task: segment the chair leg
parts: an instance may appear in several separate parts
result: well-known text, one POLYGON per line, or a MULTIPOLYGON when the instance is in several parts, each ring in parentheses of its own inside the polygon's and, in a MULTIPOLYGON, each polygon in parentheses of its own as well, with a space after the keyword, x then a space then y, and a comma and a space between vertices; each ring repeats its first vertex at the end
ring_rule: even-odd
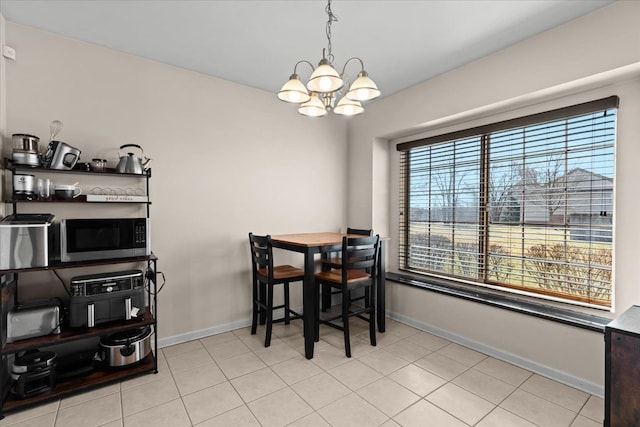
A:
POLYGON ((266 328, 265 343, 265 347, 269 347, 270 345, 272 329, 273 317, 273 286, 268 284, 267 289, 267 298, 266 321, 266 328))
POLYGON ((315 295, 314 314, 314 343, 319 341, 319 321, 320 303, 321 305, 320 298, 320 287, 321 287, 320 283, 316 282, 314 288, 315 295))
POLYGON ((365 287, 364 294, 365 308, 369 308, 370 306, 370 300, 369 298, 370 288, 367 287, 366 289, 365 287))
POLYGON ((290 323, 290 305, 289 286, 289 282, 285 282, 284 285, 284 314, 285 322, 284 320, 285 325, 289 325, 290 323))
POLYGON ((258 299, 258 286, 255 279, 252 284, 252 293, 253 297, 252 302, 252 320, 251 333, 252 335, 256 334, 257 329, 258 315, 259 310, 258 299))
POLYGON ((344 337, 345 349, 346 356, 349 358, 351 357, 350 341, 349 330, 349 290, 343 290, 342 295, 342 316, 344 337))
MULTIPOLYGON (((265 296, 267 296, 267 286, 264 282, 259 282, 259 300, 263 305, 268 303, 267 302, 265 296)), ((264 325, 266 321, 266 316, 267 314, 265 310, 264 310, 261 306, 259 310, 260 312, 260 325, 264 325)))
POLYGON ((370 340, 370 344, 373 346, 377 346, 376 339, 376 321, 375 298, 375 292, 374 288, 366 288, 370 296, 370 299, 365 299, 365 301, 369 303, 369 307, 368 307, 370 311, 369 316, 370 340))

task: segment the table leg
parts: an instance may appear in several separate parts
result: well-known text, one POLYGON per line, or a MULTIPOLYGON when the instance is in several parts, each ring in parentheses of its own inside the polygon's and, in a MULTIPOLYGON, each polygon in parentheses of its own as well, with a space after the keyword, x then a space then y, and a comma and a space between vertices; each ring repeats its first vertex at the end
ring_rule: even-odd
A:
POLYGON ((385 277, 386 273, 385 264, 385 242, 381 240, 379 247, 379 264, 377 282, 376 290, 377 292, 377 313, 378 331, 384 334, 385 330, 385 277))
POLYGON ((305 276, 303 286, 303 309, 305 353, 305 357, 312 360, 314 351, 314 322, 315 304, 318 304, 315 300, 314 283, 314 254, 310 251, 306 251, 304 263, 305 276))

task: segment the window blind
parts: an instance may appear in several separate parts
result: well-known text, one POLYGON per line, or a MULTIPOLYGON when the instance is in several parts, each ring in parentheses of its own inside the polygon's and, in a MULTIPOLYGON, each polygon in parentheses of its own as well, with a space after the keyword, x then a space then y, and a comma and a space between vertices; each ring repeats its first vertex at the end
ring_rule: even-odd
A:
POLYGON ((456 139, 437 137, 401 144, 400 187, 400 265, 402 269, 425 274, 432 274, 594 306, 610 306, 612 285, 611 280, 614 156, 617 97, 610 98, 445 135, 456 139))

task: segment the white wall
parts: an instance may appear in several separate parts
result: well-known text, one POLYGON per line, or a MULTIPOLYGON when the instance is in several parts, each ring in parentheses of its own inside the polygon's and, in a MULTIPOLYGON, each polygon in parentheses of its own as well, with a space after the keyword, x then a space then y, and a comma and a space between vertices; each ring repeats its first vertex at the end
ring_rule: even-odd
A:
MULTIPOLYGON (((274 94, 69 39, 8 22, 7 43, 16 49, 18 60, 7 64, 7 134, 26 132, 40 136, 42 148, 48 139, 50 121, 60 119, 65 126, 57 138, 81 149, 83 162, 95 157, 106 157, 113 168, 120 144, 139 143, 153 159, 151 185, 152 246, 159 259, 159 268, 168 279, 159 299, 159 335, 163 344, 247 323, 250 318, 250 274, 248 232, 277 234, 340 229, 345 222, 346 124, 337 117, 310 120, 297 114, 294 107, 279 101, 274 94)), ((133 206, 91 205, 20 204, 20 209, 80 217, 129 215, 140 211, 133 206)), ((99 185, 136 186, 143 182, 99 179, 80 175, 51 175, 55 183, 79 181, 85 191, 99 185)), ((59 292, 51 273, 21 275, 36 286, 27 286, 29 295, 59 292)), ((303 257, 282 252, 278 260, 301 266, 303 257)), ((84 270, 60 270, 66 280, 84 270)), ((295 290, 292 305, 301 305, 301 289, 295 290)))
MULTIPOLYGON (((640 293, 636 281, 640 231, 635 213, 640 208, 635 187, 640 180, 640 171, 638 167, 640 130, 636 124, 640 113, 640 11, 640 3, 620 1, 561 26, 370 105, 365 114, 356 118, 350 127, 349 152, 359 154, 348 158, 352 176, 367 176, 371 179, 350 181, 347 222, 367 223, 380 233, 390 235, 389 270, 397 270, 398 172, 395 144, 387 142, 393 139, 420 134, 429 135, 616 94, 621 97, 618 125, 618 141, 616 163, 615 297, 616 315, 633 303, 640 303, 640 293)), ((604 382, 604 344, 602 334, 582 330, 547 321, 388 282, 388 310, 401 319, 432 330, 600 395, 604 382)))

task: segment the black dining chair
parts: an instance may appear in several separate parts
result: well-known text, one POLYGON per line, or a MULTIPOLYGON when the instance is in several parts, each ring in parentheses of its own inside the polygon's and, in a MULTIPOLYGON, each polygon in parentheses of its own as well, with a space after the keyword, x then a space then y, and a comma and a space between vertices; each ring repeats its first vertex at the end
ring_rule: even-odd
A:
POLYGON ((354 316, 369 322, 370 342, 372 346, 376 346, 375 325, 375 287, 378 262, 379 235, 371 237, 361 237, 355 238, 343 237, 341 252, 341 263, 340 268, 320 272, 315 274, 316 303, 315 310, 315 341, 319 341, 319 327, 321 323, 343 331, 346 357, 351 357, 351 352, 349 330, 349 318, 354 316), (339 290, 342 296, 342 305, 340 314, 321 318, 318 300, 321 286, 327 286, 339 290), (351 291, 361 288, 370 289, 366 294, 368 300, 364 307, 352 306, 349 295, 351 291))
MULTIPOLYGON (((323 270, 331 268, 341 268, 342 260, 339 252, 331 251, 333 252, 324 253, 322 257, 322 266, 323 270)), ((331 302, 332 295, 339 294, 342 292, 338 291, 332 291, 329 286, 322 286, 322 311, 324 312, 331 307, 332 300, 331 302)), ((351 235, 372 236, 373 234, 373 229, 360 229, 348 227, 346 233, 351 235)), ((368 300, 368 295, 365 295, 369 288, 365 288, 365 294, 351 300, 352 295, 349 295, 351 301, 355 301, 364 299, 366 305, 368 300)))
POLYGON ((256 334, 259 316, 262 324, 266 323, 265 342, 265 348, 270 346, 273 323, 282 322, 289 324, 291 320, 302 318, 302 315, 290 309, 289 282, 302 282, 304 278, 304 271, 289 265, 273 266, 273 250, 270 236, 260 236, 249 233, 252 263, 252 293, 253 293, 251 334, 256 334), (274 287, 283 283, 284 291, 284 304, 273 307, 274 287), (284 308, 284 316, 273 320, 273 310, 284 308))

